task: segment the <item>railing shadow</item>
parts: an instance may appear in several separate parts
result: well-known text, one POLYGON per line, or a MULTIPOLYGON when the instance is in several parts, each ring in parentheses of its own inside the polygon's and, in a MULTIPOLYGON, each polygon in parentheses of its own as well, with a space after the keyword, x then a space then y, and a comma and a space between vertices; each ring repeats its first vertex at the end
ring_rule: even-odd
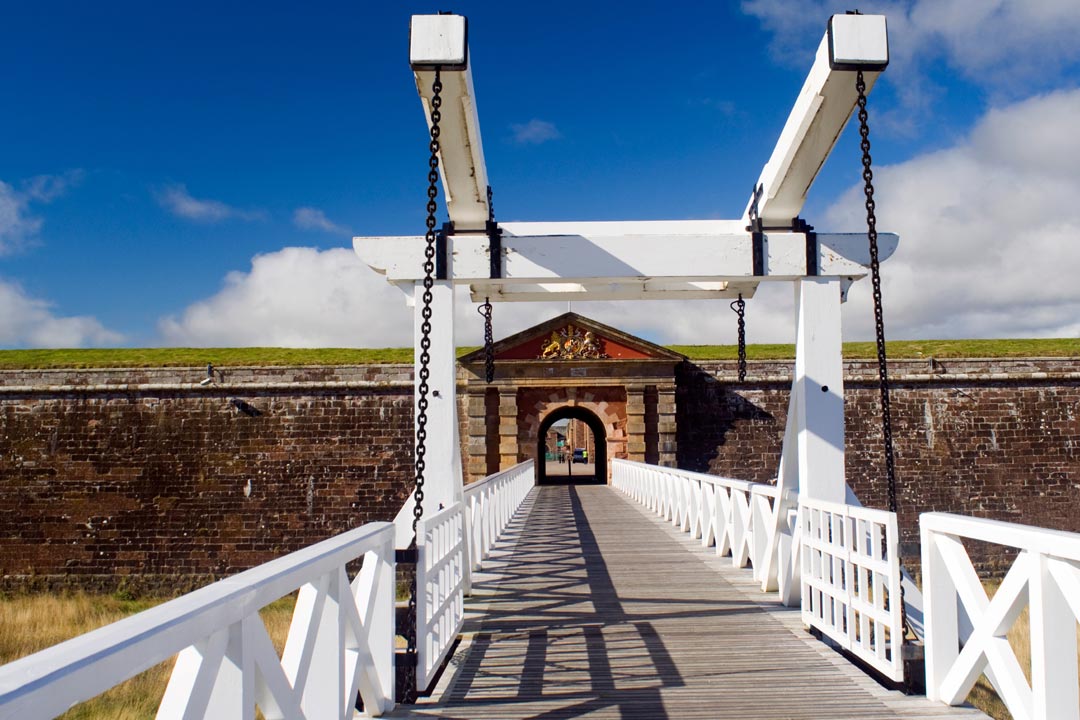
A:
MULTIPOLYGON (((725 615, 762 612, 752 603, 689 598, 662 598, 650 584, 628 588, 627 574, 640 565, 643 577, 649 575, 647 551, 635 555, 634 548, 644 550, 645 538, 599 539, 583 504, 582 489, 572 485, 538 488, 527 512, 509 526, 505 540, 515 544, 512 555, 495 563, 500 578, 467 655, 444 701, 445 705, 522 705, 522 716, 541 718, 572 718, 604 708, 615 708, 621 716, 667 718, 661 692, 687 685, 663 638, 686 644, 695 627, 705 627, 725 615), (611 554, 622 582, 617 587, 604 552, 611 554)), ((619 516, 605 516, 599 504, 615 499, 606 495, 585 498, 596 523, 619 523, 619 516)), ((741 672, 718 667, 694 674, 696 679, 741 672)), ((586 493, 607 493, 607 488, 587 488, 586 493)))

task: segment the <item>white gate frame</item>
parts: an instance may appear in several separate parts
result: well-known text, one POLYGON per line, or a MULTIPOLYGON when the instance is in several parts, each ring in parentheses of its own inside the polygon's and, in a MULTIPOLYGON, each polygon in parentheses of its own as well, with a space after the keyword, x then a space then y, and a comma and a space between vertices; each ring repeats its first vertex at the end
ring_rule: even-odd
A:
MULTIPOLYGON (((419 15, 412 18, 410 58, 425 115, 431 126, 432 83, 437 70, 442 81, 439 161, 450 224, 438 243, 436 263, 441 273, 433 288, 430 399, 428 415, 428 466, 449 469, 426 479, 424 513, 461 501, 463 493, 455 398, 454 285, 469 285, 474 302, 487 297, 493 301, 672 299, 751 297, 760 282, 781 281, 795 283, 797 324, 796 363, 779 495, 772 508, 777 548, 790 547, 790 497, 796 493, 831 502, 844 502, 844 439, 840 307, 852 282, 868 273, 869 255, 864 234, 818 234, 797 219, 810 186, 856 106, 855 69, 863 70, 868 93, 888 63, 887 23, 882 15, 833 15, 806 80, 740 220, 613 222, 518 222, 489 227, 488 181, 467 40, 467 19, 456 15, 419 15)), ((363 261, 407 292, 419 338, 425 237, 354 237, 354 248, 363 261)), ((899 244, 896 235, 880 233, 880 258, 888 258, 899 244)), ((771 567, 764 581, 779 576, 771 567)))

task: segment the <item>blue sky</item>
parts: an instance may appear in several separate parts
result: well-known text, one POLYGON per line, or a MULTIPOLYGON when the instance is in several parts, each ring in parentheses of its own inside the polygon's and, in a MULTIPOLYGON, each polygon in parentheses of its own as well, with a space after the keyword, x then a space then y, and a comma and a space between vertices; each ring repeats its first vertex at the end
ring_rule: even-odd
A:
MULTIPOLYGON (((446 4, 350 3, 65 3, 45 2, 8 7, 0 32, 0 140, 0 346, 154 345, 406 345, 412 333, 402 296, 360 265, 351 254, 351 235, 420 234, 423 227, 425 125, 407 59, 408 15, 447 9, 446 4)), ((849 5, 819 0, 755 0, 739 3, 456 3, 449 7, 470 18, 470 45, 487 162, 500 220, 737 218, 805 77, 829 15, 849 5)), ((1080 146, 1072 129, 1080 112, 1080 5, 1074 1, 915 0, 859 4, 889 16, 893 62, 871 97, 883 229, 900 232, 903 252, 884 266, 892 337, 1038 336, 1078 334, 1080 217, 1074 192, 1080 190, 1080 146)), ((576 309, 661 342, 729 342, 733 329, 725 307, 652 303, 638 307, 598 304, 576 309)), ((857 230, 858 138, 849 130, 819 178, 804 215, 820 229, 857 230)), ((790 337, 790 291, 769 289, 748 309, 752 342, 790 337)), ((548 317, 559 308, 517 305, 497 307, 500 336, 548 317)), ((845 337, 861 340, 870 330, 864 295, 855 293, 845 312, 845 337)), ((476 342, 475 314, 464 306, 459 342, 476 342)))

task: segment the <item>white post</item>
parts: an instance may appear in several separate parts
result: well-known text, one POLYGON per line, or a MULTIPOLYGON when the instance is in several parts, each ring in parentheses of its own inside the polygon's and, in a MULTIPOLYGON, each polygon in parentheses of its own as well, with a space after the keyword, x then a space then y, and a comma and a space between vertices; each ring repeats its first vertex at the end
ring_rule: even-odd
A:
MULTIPOLYGON (((454 289, 451 281, 435 281, 432 290, 430 348, 430 370, 426 432, 426 465, 423 508, 425 515, 431 515, 443 508, 463 500, 463 487, 456 396, 456 350, 454 340, 454 289)), ((414 391, 417 415, 419 400, 423 294, 423 283, 418 281, 415 285, 414 326, 414 391)))
POLYGON ((795 372, 793 386, 797 441, 799 493, 810 498, 839 503, 845 503, 845 487, 843 378, 841 328, 841 287, 839 278, 806 278, 796 281, 797 330, 795 372))

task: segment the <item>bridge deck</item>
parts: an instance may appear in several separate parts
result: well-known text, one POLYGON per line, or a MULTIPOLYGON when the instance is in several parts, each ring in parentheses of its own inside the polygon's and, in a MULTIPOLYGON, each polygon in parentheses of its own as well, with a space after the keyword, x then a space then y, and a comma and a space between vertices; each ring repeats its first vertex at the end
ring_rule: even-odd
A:
POLYGON ((493 718, 910 718, 952 716, 985 717, 972 709, 954 709, 885 689, 801 629, 798 611, 782 607, 752 586, 748 571, 733 569, 728 558, 719 559, 619 493, 604 486, 546 486, 533 491, 493 558, 492 569, 474 587, 465 639, 430 702, 394 713, 398 717, 493 718))

